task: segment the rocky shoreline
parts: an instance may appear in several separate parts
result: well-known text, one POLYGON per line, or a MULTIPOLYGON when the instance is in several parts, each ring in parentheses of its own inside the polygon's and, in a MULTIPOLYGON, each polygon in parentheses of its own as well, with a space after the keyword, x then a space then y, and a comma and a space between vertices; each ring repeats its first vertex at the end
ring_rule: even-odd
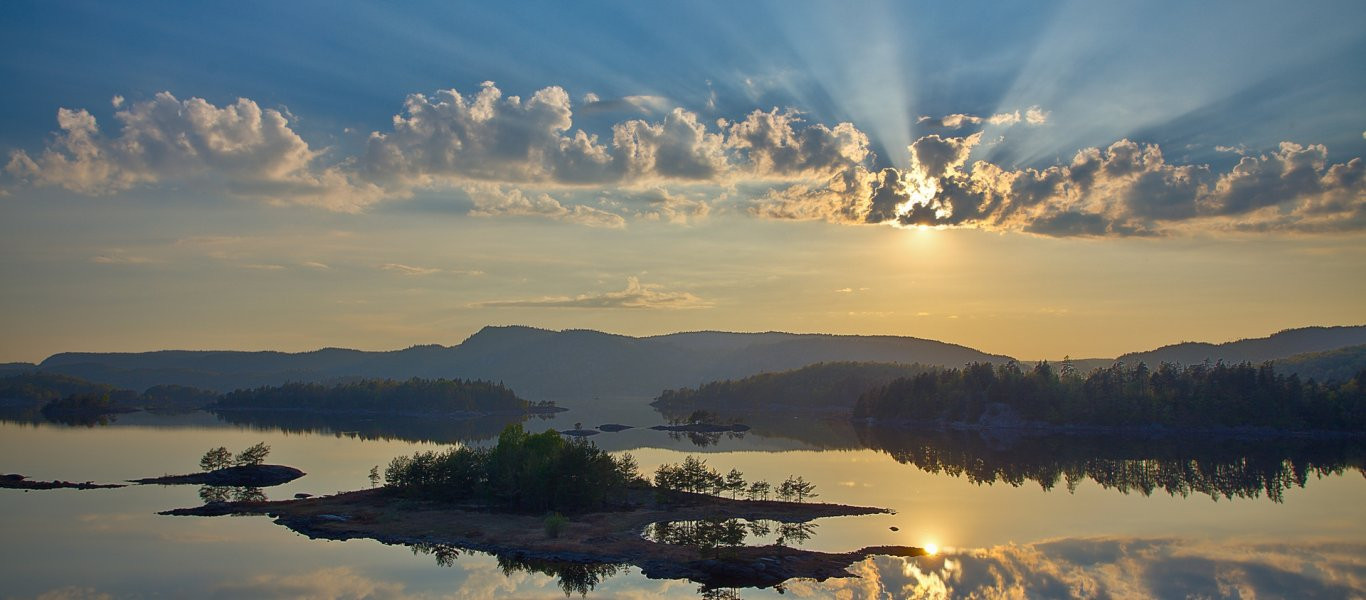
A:
POLYGON ((17 474, 0 475, 0 488, 31 490, 72 489, 84 490, 117 488, 126 487, 122 484, 97 484, 89 481, 80 483, 61 480, 47 481, 39 481, 29 480, 26 476, 17 474))
POLYGON ((852 576, 846 568, 870 555, 920 556, 925 551, 912 547, 871 547, 844 553, 826 553, 778 545, 729 547, 720 555, 704 556, 694 547, 653 542, 640 535, 653 522, 732 518, 800 523, 823 517, 886 513, 886 509, 818 503, 736 500, 680 492, 661 504, 650 489, 634 489, 625 509, 572 515, 557 537, 546 535, 543 516, 496 511, 475 505, 456 505, 401 498, 380 488, 314 498, 266 502, 227 502, 161 512, 166 515, 220 516, 225 515, 267 515, 285 527, 313 538, 339 540, 362 538, 417 547, 444 546, 492 554, 502 558, 592 564, 633 564, 647 577, 661 579, 687 579, 712 587, 770 587, 792 578, 826 579, 852 576))

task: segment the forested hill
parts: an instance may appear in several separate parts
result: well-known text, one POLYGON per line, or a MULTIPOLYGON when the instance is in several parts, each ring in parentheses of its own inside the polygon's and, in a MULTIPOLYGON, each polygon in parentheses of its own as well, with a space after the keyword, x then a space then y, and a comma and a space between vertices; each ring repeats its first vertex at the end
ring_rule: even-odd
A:
POLYGON ((814 334, 695 332, 640 338, 585 330, 556 331, 516 326, 484 328, 457 346, 417 346, 398 351, 372 352, 331 348, 301 353, 214 351, 166 351, 139 353, 69 353, 54 355, 37 366, 43 372, 62 373, 139 390, 163 382, 222 391, 294 382, 330 382, 358 378, 463 378, 499 381, 523 394, 540 396, 656 394, 662 390, 833 361, 869 361, 951 366, 974 362, 1002 363, 1010 359, 957 345, 910 337, 884 336, 846 336, 814 334))
POLYGON ((434 414, 472 414, 525 413, 538 408, 519 397, 510 389, 500 384, 477 380, 420 379, 414 378, 406 381, 382 380, 364 380, 331 386, 314 383, 297 383, 238 390, 226 394, 209 408, 216 410, 301 410, 305 411, 434 414))
POLYGON ((1255 364, 1305 353, 1323 352, 1350 346, 1366 344, 1366 325, 1362 326, 1312 327, 1285 330, 1263 338, 1254 338, 1219 344, 1188 342, 1166 346, 1148 351, 1131 353, 1120 356, 1117 360, 1127 364, 1143 362, 1151 366, 1159 365, 1164 362, 1189 365, 1206 361, 1231 363, 1250 362, 1255 364))
POLYGON ((884 422, 918 424, 975 424, 990 427, 1035 424, 1129 428, 1156 426, 1184 429, 1229 428, 1262 428, 1290 431, 1366 431, 1366 368, 1345 381, 1322 384, 1276 373, 1271 364, 1197 364, 1181 367, 1166 362, 1153 370, 1142 364, 1117 364, 1085 375, 1055 370, 1045 362, 1033 366, 976 364, 901 378, 859 397, 853 416, 884 422))
POLYGON ((718 413, 768 411, 776 410, 839 413, 849 413, 862 393, 884 386, 895 379, 913 376, 936 368, 918 364, 865 363, 836 362, 811 365, 793 370, 775 373, 764 373, 736 380, 715 381, 695 387, 665 390, 651 404, 669 415, 685 415, 697 410, 718 413))

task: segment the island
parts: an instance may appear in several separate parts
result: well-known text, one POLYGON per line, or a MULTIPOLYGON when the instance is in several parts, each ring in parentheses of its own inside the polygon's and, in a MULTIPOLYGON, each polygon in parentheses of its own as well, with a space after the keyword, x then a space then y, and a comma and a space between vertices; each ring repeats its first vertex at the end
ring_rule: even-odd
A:
POLYGON ((82 490, 116 488, 125 487, 121 484, 98 484, 91 482, 71 482, 62 480, 44 481, 29 480, 26 476, 17 474, 0 475, 0 488, 29 490, 78 489, 82 490))
POLYGON ((795 577, 821 579, 852 576, 847 567, 871 555, 920 556, 926 551, 913 547, 870 547, 838 554, 795 548, 814 528, 810 521, 823 517, 888 513, 886 509, 804 501, 815 495, 813 486, 795 475, 776 487, 760 481, 746 483, 737 469, 723 476, 703 461, 689 456, 682 465, 662 465, 651 482, 640 475, 630 454, 612 456, 582 438, 566 438, 553 431, 529 435, 518 425, 510 425, 493 448, 462 447, 395 458, 386 469, 384 486, 328 496, 276 501, 216 502, 197 507, 163 511, 161 515, 266 515, 287 528, 313 538, 340 540, 363 538, 413 547, 448 561, 462 550, 491 553, 502 561, 541 565, 538 569, 596 572, 598 567, 614 573, 613 565, 632 564, 650 578, 688 579, 708 587, 770 587, 795 577), (769 522, 792 533, 764 546, 744 546, 745 523, 769 522), (671 543, 647 537, 646 532, 679 523, 705 535, 693 536, 694 543, 671 543))
POLYGON ((227 486, 238 487, 270 487, 280 485, 302 477, 306 474, 297 468, 281 465, 258 464, 234 466, 198 473, 137 479, 128 481, 138 484, 227 486))

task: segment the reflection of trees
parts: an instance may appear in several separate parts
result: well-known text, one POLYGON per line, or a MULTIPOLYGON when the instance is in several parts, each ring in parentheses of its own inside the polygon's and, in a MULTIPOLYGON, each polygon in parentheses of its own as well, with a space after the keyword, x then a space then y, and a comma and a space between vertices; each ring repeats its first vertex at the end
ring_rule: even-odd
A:
POLYGON ((260 488, 254 487, 232 486, 201 486, 198 493, 202 501, 207 504, 214 502, 258 502, 267 500, 267 496, 260 488))
POLYGON ((1311 475, 1321 477, 1356 468, 1366 474, 1366 441, 1350 438, 1282 438, 1267 439, 1160 437, 1150 438, 1053 435, 1018 436, 1010 440, 992 440, 972 431, 932 431, 860 427, 857 435, 867 447, 886 452, 898 461, 934 473, 944 473, 987 484, 1001 481, 1016 487, 1030 480, 1049 490, 1062 482, 1069 491, 1088 478, 1108 489, 1149 495, 1160 489, 1172 495, 1204 494, 1214 498, 1256 498, 1264 495, 1272 501, 1282 502, 1285 490, 1306 485, 1311 475))
POLYGON ((626 565, 610 563, 588 563, 518 558, 512 558, 499 555, 496 560, 506 576, 519 571, 531 573, 537 573, 556 577, 561 588, 567 597, 576 592, 582 597, 603 581, 626 569, 626 565))
POLYGON ((234 410, 215 413, 220 420, 237 425, 245 425, 260 430, 279 430, 289 433, 315 433, 369 440, 396 440, 444 443, 481 441, 496 438, 506 425, 526 421, 527 415, 511 415, 467 418, 430 416, 397 416, 368 414, 289 411, 256 411, 234 410))
POLYGON ((704 600, 742 600, 737 588, 714 588, 703 585, 697 589, 698 597, 704 600))
POLYGON ((644 534, 646 538, 655 542, 689 547, 694 549, 703 557, 732 556, 737 548, 743 545, 749 535, 759 539, 776 533, 774 544, 780 546, 795 546, 802 545, 811 538, 817 526, 811 522, 788 523, 770 520, 748 520, 736 518, 709 518, 696 520, 655 522, 646 527, 644 534))
POLYGON ((442 544, 417 543, 410 546, 411 550, 414 555, 425 554, 433 556, 437 564, 442 567, 453 567, 461 551, 453 546, 442 544))
MULTIPOLYGON (((808 415, 798 418, 772 411, 764 412, 729 411, 717 409, 713 415, 718 421, 747 424, 751 429, 747 432, 728 432, 729 439, 743 439, 746 433, 763 438, 788 439, 821 449, 849 449, 858 447, 858 442, 849 419, 842 417, 831 418, 808 415)), ((657 406, 656 410, 668 423, 685 422, 690 413, 657 406)), ((669 432, 674 440, 684 440, 684 432, 669 432)), ((706 434, 713 436, 710 440, 712 444, 720 440, 720 434, 706 434)), ((689 440, 702 447, 709 446, 689 436, 689 440)))
POLYGON ((706 432, 684 431, 670 431, 668 433, 670 438, 677 441, 687 440, 696 446, 703 448, 716 445, 721 440, 723 436, 727 439, 736 440, 744 438, 745 432, 706 432))
MULTIPOLYGON (((577 592, 580 596, 585 596, 603 581, 625 570, 626 564, 602 563, 589 563, 547 560, 528 558, 516 558, 503 555, 494 555, 498 565, 505 575, 521 572, 534 573, 556 577, 559 585, 567 597, 577 592)), ((452 545, 419 543, 409 545, 413 553, 432 555, 439 566, 446 567, 453 567, 462 550, 452 545)))

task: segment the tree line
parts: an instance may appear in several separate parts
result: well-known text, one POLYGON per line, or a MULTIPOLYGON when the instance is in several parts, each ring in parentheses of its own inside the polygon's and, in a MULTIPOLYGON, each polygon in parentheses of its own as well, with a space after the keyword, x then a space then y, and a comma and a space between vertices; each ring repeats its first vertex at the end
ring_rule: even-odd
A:
POLYGON ((472 412, 477 413, 523 411, 542 404, 533 404, 520 398, 509 388, 500 383, 481 380, 412 378, 405 381, 386 379, 363 379, 358 381, 328 385, 316 383, 296 383, 237 390, 225 395, 212 407, 218 409, 236 409, 360 411, 430 413, 472 412))
POLYGON ((654 475, 654 487, 666 497, 668 492, 679 491, 720 496, 729 493, 734 500, 743 494, 750 500, 768 500, 772 493, 778 500, 801 502, 805 499, 819 496, 815 491, 815 485, 800 476, 790 476, 775 487, 763 480, 746 482, 742 472, 733 468, 725 475, 707 465, 705 460, 688 455, 681 464, 665 464, 658 467, 654 475))
POLYGON ((1118 363, 1083 376, 1065 362, 1059 370, 1043 361, 1028 369, 1014 362, 997 366, 974 362, 960 369, 947 369, 898 379, 861 395, 854 407, 854 418, 920 423, 951 422, 976 423, 1004 411, 1023 420, 1054 425, 1125 426, 1161 426, 1179 428, 1250 427, 1299 430, 1366 431, 1366 368, 1348 380, 1326 384, 1277 373, 1270 362, 1259 366, 1248 364, 1202 363, 1183 367, 1166 363, 1153 370, 1143 363, 1128 365, 1118 363))
POLYGON ((844 410, 853 405, 862 391, 884 385, 900 377, 908 377, 935 369, 928 365, 855 362, 828 362, 777 373, 763 373, 736 380, 713 381, 696 387, 665 390, 651 403, 662 411, 678 413, 696 410, 750 411, 776 407, 819 411, 844 410))

